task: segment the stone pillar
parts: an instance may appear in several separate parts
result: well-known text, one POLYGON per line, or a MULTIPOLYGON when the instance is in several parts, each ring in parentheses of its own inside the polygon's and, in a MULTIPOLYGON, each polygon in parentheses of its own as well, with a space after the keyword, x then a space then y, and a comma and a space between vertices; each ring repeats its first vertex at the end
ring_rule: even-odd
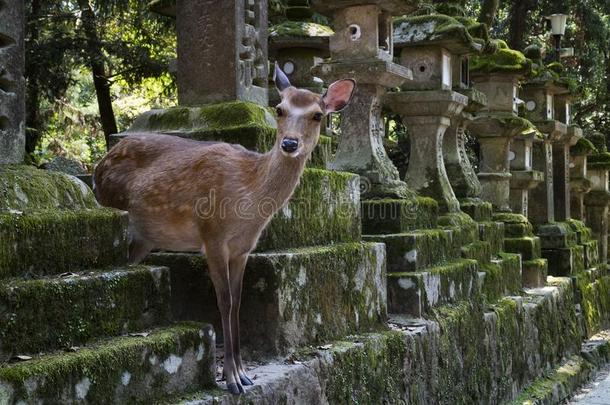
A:
POLYGON ((528 216, 529 195, 529 191, 538 185, 543 179, 543 173, 532 169, 533 142, 540 142, 538 131, 532 131, 525 134, 520 134, 513 139, 509 156, 511 172, 510 187, 510 206, 513 212, 528 216))
POLYGON ((267 0, 207 0, 197 1, 177 0, 176 17, 178 44, 178 100, 180 105, 189 106, 237 100, 254 102, 263 105, 268 104, 266 87, 268 74, 267 49, 267 0))
POLYGON ((14 164, 23 162, 25 147, 25 108, 24 57, 25 53, 24 46, 24 2, 20 0, 5 0, 0 2, 0 164, 14 164))
POLYGON ((459 200, 465 199, 480 198, 482 189, 478 178, 467 155, 466 146, 466 136, 465 131, 474 118, 473 113, 477 111, 486 104, 486 98, 484 94, 475 89, 469 89, 458 91, 468 97, 468 104, 462 112, 451 119, 451 123, 444 136, 443 143, 443 152, 445 167, 454 193, 459 200))
POLYGON ((395 13, 402 13, 412 9, 413 5, 403 1, 364 1, 318 0, 312 2, 315 9, 324 14, 332 17, 335 33, 329 39, 331 60, 315 66, 313 73, 328 82, 346 77, 354 78, 358 84, 352 101, 342 113, 340 138, 334 161, 328 167, 334 170, 350 171, 361 175, 363 198, 384 197, 394 197, 403 198, 409 196, 406 184, 399 179, 398 171, 389 158, 383 146, 384 128, 381 112, 381 98, 387 88, 397 87, 412 76, 410 70, 393 62, 392 31, 391 15, 395 13))
POLYGON ((582 138, 582 130, 576 126, 568 126, 566 135, 553 144, 553 166, 554 190, 555 212, 555 220, 560 221, 564 221, 570 219, 571 215, 571 209, 570 204, 571 200, 570 191, 570 147, 576 144, 577 140, 582 138))
POLYGON ((591 183, 587 176, 587 155, 591 153, 595 150, 591 142, 584 138, 580 138, 575 145, 570 148, 570 156, 571 160, 570 169, 570 176, 571 202, 570 206, 572 218, 581 221, 585 221, 585 209, 584 200, 585 194, 591 190, 591 183))

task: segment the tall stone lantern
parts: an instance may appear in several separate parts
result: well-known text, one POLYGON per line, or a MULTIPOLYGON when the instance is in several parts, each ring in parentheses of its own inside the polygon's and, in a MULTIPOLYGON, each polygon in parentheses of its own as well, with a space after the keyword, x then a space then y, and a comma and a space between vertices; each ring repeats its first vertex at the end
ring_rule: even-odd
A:
POLYGON ((528 216, 529 196, 530 190, 534 188, 543 181, 544 174, 537 170, 533 170, 532 164, 534 143, 538 143, 542 141, 542 135, 534 127, 523 131, 513 138, 510 148, 509 154, 509 158, 511 170, 510 189, 510 206, 513 212, 528 216))
POLYGON ((481 45, 477 44, 468 33, 465 27, 452 17, 441 15, 429 15, 403 18, 395 22, 394 45, 400 52, 399 59, 401 64, 413 71, 414 80, 403 84, 401 91, 387 94, 384 98, 384 105, 399 115, 410 131, 411 154, 408 168, 404 180, 420 194, 436 199, 444 212, 459 212, 460 207, 446 172, 443 155, 443 137, 453 118, 458 117, 468 102, 468 97, 453 90, 453 58, 459 59, 461 55, 480 51, 481 45))
POLYGON ((604 134, 599 133, 594 133, 589 136, 599 151, 588 156, 587 163, 587 178, 590 182, 591 190, 585 195, 584 202, 586 209, 586 224, 592 229, 594 237, 598 240, 599 258, 601 263, 606 265, 608 257, 608 218, 610 202, 609 176, 610 166, 610 154, 607 150, 604 134))
POLYGON ((330 165, 331 169, 348 171, 360 174, 363 198, 386 197, 404 198, 410 195, 405 183, 399 179, 398 171, 389 158, 383 146, 384 124, 381 113, 381 99, 387 88, 397 87, 413 76, 409 68, 393 63, 393 54, 392 15, 408 13, 415 8, 415 2, 399 0, 312 0, 312 7, 319 12, 332 18, 335 32, 329 39, 331 59, 314 67, 314 74, 329 82, 346 77, 354 78, 358 84, 351 104, 342 112, 341 133, 335 159, 330 165))
POLYGON ((570 203, 571 213, 571 217, 576 220, 585 221, 585 209, 584 200, 585 194, 591 190, 591 183, 587 176, 587 159, 588 155, 598 152, 595 147, 587 138, 581 138, 575 145, 570 148, 570 155, 571 159, 570 170, 571 205, 570 203))
POLYGON ((531 125, 528 121, 518 117, 518 95, 519 81, 529 69, 529 62, 520 52, 509 49, 503 41, 497 41, 498 50, 493 54, 474 57, 471 69, 471 77, 474 87, 484 93, 487 97, 487 106, 476 115, 470 126, 470 132, 476 136, 480 146, 480 157, 478 177, 482 187, 482 198, 492 203, 495 212, 510 212, 510 145, 513 138, 530 129, 531 125))

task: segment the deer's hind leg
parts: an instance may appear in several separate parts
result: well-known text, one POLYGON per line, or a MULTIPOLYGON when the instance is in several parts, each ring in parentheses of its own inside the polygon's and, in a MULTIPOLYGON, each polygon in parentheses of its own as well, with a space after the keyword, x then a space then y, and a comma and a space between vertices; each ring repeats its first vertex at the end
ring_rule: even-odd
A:
POLYGON ((231 314, 232 345, 235 362, 239 378, 242 384, 247 386, 255 384, 246 374, 242 361, 240 350, 240 340, 239 315, 242 291, 243 278, 246 264, 248 257, 248 253, 236 256, 230 259, 229 264, 229 273, 233 303, 231 314))
POLYGON ((215 288, 217 303, 221 316, 223 333, 224 349, 224 363, 223 372, 225 376, 228 390, 233 394, 239 394, 245 392, 242 386, 236 366, 233 348, 233 333, 231 325, 231 315, 233 304, 233 300, 230 283, 229 272, 229 262, 226 244, 215 244, 205 243, 205 250, 207 253, 207 261, 210 277, 215 288))

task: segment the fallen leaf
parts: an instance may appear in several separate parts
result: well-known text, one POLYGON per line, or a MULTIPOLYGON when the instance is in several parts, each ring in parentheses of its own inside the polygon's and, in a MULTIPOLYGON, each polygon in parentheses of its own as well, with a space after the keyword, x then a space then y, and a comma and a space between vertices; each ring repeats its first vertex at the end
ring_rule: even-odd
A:
POLYGON ((134 337, 146 337, 150 335, 150 333, 148 332, 139 332, 135 333, 129 333, 129 336, 134 337))
POLYGON ((328 349, 332 348, 332 344, 328 344, 324 345, 318 346, 318 349, 323 350, 330 350, 328 349))

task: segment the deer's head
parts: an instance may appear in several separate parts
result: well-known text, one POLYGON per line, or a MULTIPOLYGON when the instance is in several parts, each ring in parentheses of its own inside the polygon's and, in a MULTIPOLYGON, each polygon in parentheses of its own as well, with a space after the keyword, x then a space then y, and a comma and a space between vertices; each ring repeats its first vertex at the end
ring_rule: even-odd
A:
POLYGON ((281 97, 281 102, 276 106, 278 129, 278 135, 277 142, 284 156, 293 158, 309 156, 317 143, 319 138, 321 122, 328 113, 340 111, 350 102, 355 86, 355 81, 351 79, 345 79, 336 81, 329 86, 327 91, 323 96, 304 89, 297 89, 291 85, 288 78, 276 63, 275 67, 274 80, 281 97))

